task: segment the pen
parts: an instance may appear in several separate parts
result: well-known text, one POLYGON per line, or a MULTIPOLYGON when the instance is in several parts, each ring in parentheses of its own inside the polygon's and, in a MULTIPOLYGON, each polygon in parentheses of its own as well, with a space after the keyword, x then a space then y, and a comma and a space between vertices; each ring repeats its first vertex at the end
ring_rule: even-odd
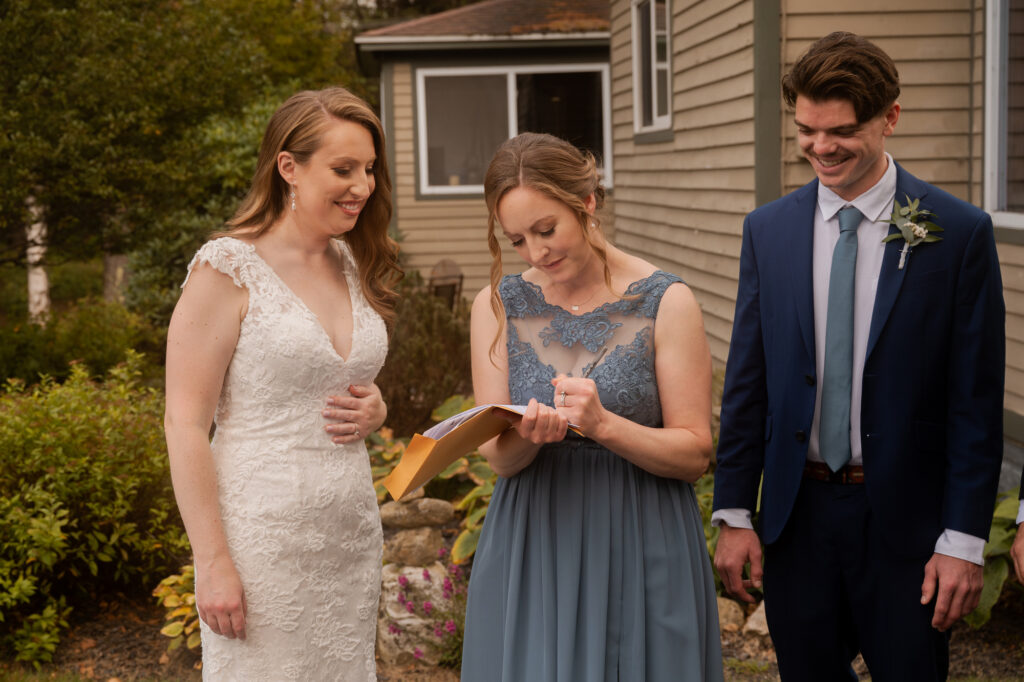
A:
POLYGON ((606 353, 609 347, 604 346, 594 361, 590 365, 582 375, 582 378, 588 378, 591 373, 596 367, 600 362, 606 353))

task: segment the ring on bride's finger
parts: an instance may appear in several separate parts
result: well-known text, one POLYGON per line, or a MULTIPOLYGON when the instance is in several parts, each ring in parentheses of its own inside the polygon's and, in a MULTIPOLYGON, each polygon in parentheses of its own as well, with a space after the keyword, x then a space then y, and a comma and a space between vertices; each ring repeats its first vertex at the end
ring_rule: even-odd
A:
POLYGON ((353 435, 354 435, 358 437, 360 434, 360 433, 357 425, 355 429, 353 435))
POLYGON ((567 393, 563 390, 560 394, 560 406, 565 406, 566 404, 566 399, 567 393))

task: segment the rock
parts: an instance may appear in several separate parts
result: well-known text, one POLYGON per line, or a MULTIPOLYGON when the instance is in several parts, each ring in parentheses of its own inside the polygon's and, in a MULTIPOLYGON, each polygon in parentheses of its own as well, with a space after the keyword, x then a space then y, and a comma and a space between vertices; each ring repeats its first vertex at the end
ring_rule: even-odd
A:
POLYGON ((434 498, 422 498, 404 502, 388 502, 380 507, 381 522, 384 526, 390 528, 417 528, 425 526, 436 526, 445 524, 454 517, 454 508, 450 502, 434 498))
POLYGON ((718 613, 720 630, 724 632, 737 632, 744 624, 745 617, 742 608, 733 600, 721 597, 717 597, 718 613))
POLYGON ((747 620, 742 629, 743 633, 750 633, 765 637, 769 636, 769 631, 766 619, 764 601, 762 601, 754 612, 747 620))
POLYGON ((425 566, 436 562, 443 545, 443 539, 440 529, 432 527, 400 530, 385 542, 383 557, 385 562, 398 564, 406 566, 425 566))
POLYGON ((416 662, 434 665, 438 664, 449 637, 443 627, 448 614, 444 606, 450 602, 444 597, 443 584, 446 577, 445 566, 436 561, 425 568, 390 564, 383 567, 382 574, 382 587, 378 617, 376 652, 380 660, 387 664, 407 665, 416 662), (429 615, 425 606, 428 601, 431 605, 429 615), (425 579, 425 572, 431 579, 425 579))

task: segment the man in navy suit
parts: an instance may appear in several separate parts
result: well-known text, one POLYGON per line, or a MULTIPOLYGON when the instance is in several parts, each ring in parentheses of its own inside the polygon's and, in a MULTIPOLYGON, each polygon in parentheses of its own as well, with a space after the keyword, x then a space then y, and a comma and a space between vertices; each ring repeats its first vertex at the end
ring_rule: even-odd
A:
POLYGON ((713 522, 721 527, 714 563, 729 593, 750 602, 749 587, 763 587, 768 622, 783 680, 856 680, 849 662, 861 651, 875 681, 945 680, 948 670, 948 629, 977 605, 982 585, 983 549, 990 525, 1001 462, 1005 311, 991 219, 984 212, 909 174, 884 149, 900 118, 898 71, 889 56, 871 42, 849 33, 834 33, 814 43, 782 81, 784 97, 794 112, 798 142, 818 179, 748 215, 744 224, 736 311, 725 380, 716 473, 713 522), (914 207, 890 226, 894 201, 914 207), (750 518, 760 496, 757 532, 750 518))

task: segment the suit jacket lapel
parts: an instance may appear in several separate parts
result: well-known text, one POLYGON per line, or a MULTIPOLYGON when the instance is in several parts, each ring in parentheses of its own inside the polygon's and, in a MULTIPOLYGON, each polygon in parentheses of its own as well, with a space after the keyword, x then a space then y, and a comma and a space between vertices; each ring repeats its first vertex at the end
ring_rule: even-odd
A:
MULTIPOLYGON (((870 356, 886 323, 898 296, 910 260, 908 259, 901 271, 898 267, 900 255, 904 244, 903 240, 895 240, 886 243, 872 315, 866 352, 866 358, 870 356)), ((902 204, 906 203, 906 197, 923 199, 928 194, 928 186, 907 172, 897 163, 897 181, 895 198, 902 204)), ((891 224, 889 234, 897 233, 898 227, 891 224)))
POLYGON ((794 194, 796 202, 792 225, 783 243, 789 255, 781 261, 781 266, 789 269, 792 277, 794 298, 801 333, 807 352, 813 363, 815 352, 813 292, 813 243, 815 210, 817 206, 817 195, 818 183, 816 179, 794 194))

